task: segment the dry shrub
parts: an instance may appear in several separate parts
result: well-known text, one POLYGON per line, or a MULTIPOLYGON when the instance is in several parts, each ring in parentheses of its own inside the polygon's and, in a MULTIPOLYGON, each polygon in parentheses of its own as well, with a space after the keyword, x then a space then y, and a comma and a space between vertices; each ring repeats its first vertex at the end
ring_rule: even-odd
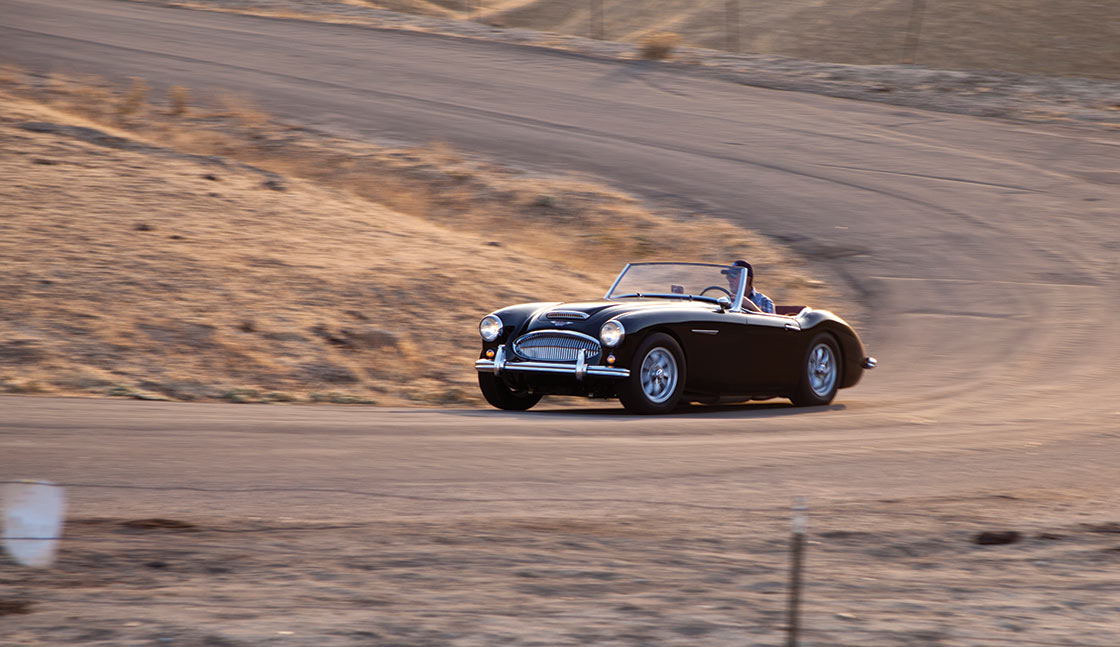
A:
POLYGON ((118 118, 126 118, 137 114, 146 108, 149 94, 151 88, 144 80, 137 77, 131 77, 132 84, 128 90, 121 98, 117 105, 116 111, 118 118))
POLYGON ((271 119, 269 115, 260 108, 250 99, 244 96, 225 93, 219 96, 218 100, 224 110, 221 116, 234 118, 242 126, 248 128, 258 128, 267 124, 271 119))
POLYGON ((0 67, 0 83, 11 84, 18 83, 27 77, 27 71, 18 66, 10 64, 2 64, 0 67))
POLYGON ((678 34, 670 32, 660 32, 648 35, 641 39, 639 43, 641 58, 649 60, 660 60, 668 58, 679 44, 681 39, 678 34))
POLYGON ((186 114, 190 100, 190 92, 188 88, 176 85, 169 88, 168 93, 169 114, 173 116, 182 116, 186 114))

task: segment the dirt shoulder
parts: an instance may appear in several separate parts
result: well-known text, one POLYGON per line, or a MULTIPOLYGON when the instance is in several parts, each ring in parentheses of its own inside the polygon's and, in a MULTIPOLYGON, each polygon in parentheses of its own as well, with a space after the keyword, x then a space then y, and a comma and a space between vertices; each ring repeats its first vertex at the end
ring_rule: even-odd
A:
POLYGON ((768 291, 782 300, 828 305, 828 291, 808 277, 799 257, 755 234, 701 214, 655 213, 634 198, 584 177, 538 177, 436 144, 399 150, 326 137, 269 119, 241 100, 226 98, 222 106, 195 106, 186 88, 173 88, 169 97, 152 98, 142 80, 120 89, 95 79, 33 78, 10 71, 0 101, 0 230, 0 257, 6 269, 0 282, 0 388, 6 391, 200 400, 438 405, 480 403, 472 365, 477 353, 477 321, 485 312, 511 303, 599 296, 626 260, 680 258, 712 261, 748 255, 768 269, 768 291))
POLYGON ((880 65, 827 63, 771 54, 737 54, 699 47, 677 47, 667 61, 642 61, 639 44, 586 38, 574 35, 492 25, 440 16, 408 14, 373 8, 358 1, 283 0, 125 0, 165 6, 390 29, 416 31, 569 51, 583 55, 674 68, 685 74, 704 74, 747 85, 954 113, 1044 123, 1064 123, 1111 129, 1120 127, 1120 81, 1062 76, 1031 75, 988 69, 962 70, 938 69, 915 65, 884 64, 880 65))

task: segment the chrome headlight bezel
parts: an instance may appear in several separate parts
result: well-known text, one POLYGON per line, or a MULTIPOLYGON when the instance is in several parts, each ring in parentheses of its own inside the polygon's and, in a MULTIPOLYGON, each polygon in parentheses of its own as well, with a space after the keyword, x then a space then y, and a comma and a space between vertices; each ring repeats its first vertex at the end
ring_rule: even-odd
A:
POLYGON ((609 320, 602 325, 599 332, 599 338, 603 345, 608 348, 613 348, 618 346, 623 340, 625 336, 625 328, 621 323, 615 320, 609 320))
POLYGON ((500 337, 504 325, 500 318, 492 313, 482 318, 479 324, 479 333, 483 340, 487 342, 492 342, 496 340, 500 337))

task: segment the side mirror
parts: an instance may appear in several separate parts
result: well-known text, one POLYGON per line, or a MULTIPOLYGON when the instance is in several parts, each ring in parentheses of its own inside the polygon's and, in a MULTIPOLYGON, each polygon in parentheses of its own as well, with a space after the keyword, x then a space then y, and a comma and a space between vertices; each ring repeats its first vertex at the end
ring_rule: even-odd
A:
POLYGON ((730 300, 726 297, 720 297, 717 299, 717 303, 722 313, 729 310, 731 306, 730 300))

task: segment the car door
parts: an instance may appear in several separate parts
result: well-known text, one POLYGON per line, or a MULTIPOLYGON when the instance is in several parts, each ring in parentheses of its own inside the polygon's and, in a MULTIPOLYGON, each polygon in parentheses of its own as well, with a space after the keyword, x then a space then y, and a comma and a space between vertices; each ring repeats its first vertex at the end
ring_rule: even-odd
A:
POLYGON ((737 314, 737 327, 726 336, 729 343, 726 358, 738 368, 729 378, 731 389, 725 392, 740 394, 779 392, 787 390, 795 378, 799 362, 795 357, 800 326, 793 317, 763 313, 746 312, 737 314))
POLYGON ((688 389, 693 392, 714 393, 734 393, 727 387, 738 380, 739 363, 730 359, 727 353, 741 342, 740 335, 744 322, 742 314, 724 311, 698 316, 676 326, 674 331, 681 342, 688 359, 687 374, 688 389))

